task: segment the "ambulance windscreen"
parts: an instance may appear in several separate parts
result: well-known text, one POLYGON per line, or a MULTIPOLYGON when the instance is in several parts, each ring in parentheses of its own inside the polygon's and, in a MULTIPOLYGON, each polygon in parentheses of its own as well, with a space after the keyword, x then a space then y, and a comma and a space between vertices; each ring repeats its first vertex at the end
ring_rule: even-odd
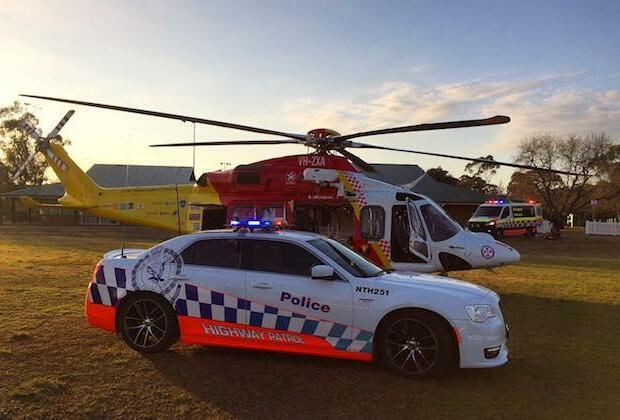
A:
POLYGON ((474 217, 498 217, 503 207, 501 206, 480 206, 476 211, 473 216, 474 217))

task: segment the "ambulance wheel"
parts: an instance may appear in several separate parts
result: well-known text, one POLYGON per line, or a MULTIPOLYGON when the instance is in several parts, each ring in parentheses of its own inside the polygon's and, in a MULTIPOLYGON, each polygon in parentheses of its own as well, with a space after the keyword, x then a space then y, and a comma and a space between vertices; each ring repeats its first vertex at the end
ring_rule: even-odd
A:
POLYGON ((398 313, 386 320, 379 334, 378 341, 381 359, 388 369, 402 376, 413 378, 425 378, 442 376, 455 366, 457 357, 456 344, 451 330, 445 321, 438 316, 427 312, 415 310, 406 310, 398 313))
POLYGON ((497 229, 495 232, 494 236, 496 239, 500 239, 504 237, 504 233, 503 229, 497 229))
POLYGON ((179 331, 176 313, 169 302, 160 295, 152 292, 134 292, 125 297, 117 308, 117 327, 120 334, 129 347, 139 352, 150 353, 161 351, 166 349, 176 342, 179 336, 179 331))

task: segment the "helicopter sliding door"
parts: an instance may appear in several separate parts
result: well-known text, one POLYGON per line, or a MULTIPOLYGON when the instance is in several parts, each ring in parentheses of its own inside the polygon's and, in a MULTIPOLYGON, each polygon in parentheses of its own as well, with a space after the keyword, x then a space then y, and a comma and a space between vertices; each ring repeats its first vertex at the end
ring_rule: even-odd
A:
POLYGON ((427 235, 422 222, 421 216, 413 200, 407 198, 406 202, 408 215, 410 232, 409 239, 409 248, 412 253, 423 261, 428 263, 431 259, 431 255, 429 246, 427 242, 427 235))
POLYGON ((427 259, 423 259, 410 251, 410 235, 411 229, 409 221, 408 211, 406 205, 394 205, 392 208, 390 244, 391 246, 391 258, 395 268, 410 269, 414 267, 406 267, 402 264, 410 265, 415 264, 417 269, 420 264, 428 264, 427 259))

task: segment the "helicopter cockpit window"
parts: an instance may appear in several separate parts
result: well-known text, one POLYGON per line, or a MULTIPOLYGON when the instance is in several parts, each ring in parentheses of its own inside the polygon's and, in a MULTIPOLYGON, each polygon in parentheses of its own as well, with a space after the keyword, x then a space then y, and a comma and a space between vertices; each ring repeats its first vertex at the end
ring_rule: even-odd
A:
POLYGON ((385 210, 380 206, 366 206, 361 209, 360 222, 361 220, 361 235, 363 239, 375 241, 378 240, 383 239, 384 235, 385 219, 385 210))
POLYGON ((457 234, 459 230, 453 221, 439 209, 430 204, 423 204, 420 208, 423 217, 430 235, 433 241, 438 242, 446 240, 457 234))

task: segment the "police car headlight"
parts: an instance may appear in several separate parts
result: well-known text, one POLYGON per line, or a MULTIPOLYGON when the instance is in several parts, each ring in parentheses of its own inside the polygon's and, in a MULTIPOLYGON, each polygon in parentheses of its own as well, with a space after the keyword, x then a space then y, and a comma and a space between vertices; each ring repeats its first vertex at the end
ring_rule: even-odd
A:
POLYGON ((496 312, 491 305, 481 304, 475 304, 473 305, 466 305, 465 309, 472 321, 480 323, 484 322, 488 319, 497 316, 496 312))
POLYGON ((496 223, 495 221, 491 221, 486 224, 492 226, 496 224, 496 223))

